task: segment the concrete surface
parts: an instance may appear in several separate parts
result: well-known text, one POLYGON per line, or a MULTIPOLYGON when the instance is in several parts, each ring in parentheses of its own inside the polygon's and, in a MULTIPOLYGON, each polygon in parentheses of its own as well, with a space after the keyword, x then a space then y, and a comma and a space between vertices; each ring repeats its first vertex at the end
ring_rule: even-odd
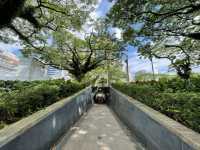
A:
POLYGON ((111 88, 110 93, 111 97, 109 101, 109 105, 118 116, 131 130, 140 140, 148 150, 200 150, 200 134, 199 134, 175 121, 143 104, 140 102, 123 94, 115 89, 111 88))
POLYGON ((129 131, 118 119, 108 107, 107 105, 97 105, 95 104, 89 111, 89 112, 82 117, 75 126, 72 127, 70 131, 63 137, 60 140, 55 146, 52 150, 142 150, 144 149, 141 145, 136 139, 129 131))
POLYGON ((90 107, 92 103, 91 96, 91 88, 87 88, 72 96, 62 100, 24 119, 11 125, 0 131, 0 150, 49 150, 54 142, 58 140, 60 136, 64 135, 64 131, 68 130, 84 113, 90 107))
POLYGON ((11 125, 0 131, 0 150, 47 150, 51 149, 55 150, 143 150, 144 148, 150 150, 200 150, 200 135, 177 122, 167 117, 139 102, 127 96, 112 88, 111 89, 111 97, 108 104, 109 108, 105 105, 95 105, 84 115, 92 105, 91 92, 91 88, 87 88, 70 97, 62 100, 18 122, 11 125), (123 123, 128 126, 130 130, 129 131, 123 123), (142 145, 137 139, 143 143, 142 145))

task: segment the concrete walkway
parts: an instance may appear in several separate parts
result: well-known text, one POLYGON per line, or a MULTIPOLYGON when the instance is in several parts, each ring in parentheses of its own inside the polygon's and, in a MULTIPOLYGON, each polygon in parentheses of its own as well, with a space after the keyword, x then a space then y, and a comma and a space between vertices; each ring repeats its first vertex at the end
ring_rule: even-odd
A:
POLYGON ((54 149, 59 150, 142 150, 144 149, 141 145, 128 130, 118 119, 109 108, 105 105, 96 105, 96 104, 88 111, 87 115, 86 113, 75 126, 71 128, 70 132, 68 132, 65 136, 64 135, 54 149))

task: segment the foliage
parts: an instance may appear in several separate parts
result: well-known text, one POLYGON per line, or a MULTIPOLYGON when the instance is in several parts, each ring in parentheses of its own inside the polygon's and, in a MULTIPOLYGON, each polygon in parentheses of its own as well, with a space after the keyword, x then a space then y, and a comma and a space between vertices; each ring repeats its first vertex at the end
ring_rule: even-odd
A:
POLYGON ((135 74, 135 79, 136 81, 140 81, 153 80, 153 74, 151 73, 149 73, 144 70, 139 70, 141 71, 137 71, 135 74))
POLYGON ((151 102, 154 98, 155 95, 157 94, 154 94, 159 92, 152 86, 147 84, 142 83, 144 84, 126 84, 122 83, 120 84, 114 84, 114 87, 118 89, 124 93, 128 94, 128 95, 145 103, 145 102, 147 103, 151 102), (152 100, 149 100, 150 99, 152 100))
POLYGON ((102 61, 106 60, 107 59, 106 55, 109 55, 106 53, 112 53, 112 51, 119 51, 119 47, 120 47, 119 43, 110 36, 107 32, 101 31, 97 31, 97 33, 94 33, 86 34, 85 39, 81 39, 71 33, 70 32, 63 29, 58 29, 60 30, 59 32, 55 32, 52 36, 54 40, 52 45, 40 51, 36 50, 38 49, 33 49, 27 48, 23 50, 24 54, 28 55, 33 54, 38 54, 39 57, 46 62, 46 64, 53 66, 60 69, 67 70, 74 77, 79 81, 81 81, 83 77, 84 79, 85 74, 96 68, 101 65, 102 61))
POLYGON ((178 78, 170 79, 172 80, 163 79, 157 82, 155 81, 141 82, 126 84, 114 84, 114 87, 126 94, 132 97, 153 108, 158 111, 159 111, 190 128, 198 132, 200 132, 200 94, 199 81, 200 77, 192 77, 191 82, 192 86, 189 91, 184 88, 184 81, 178 78))
POLYGON ((48 38, 44 36, 52 33, 53 32, 57 32, 57 28, 74 29, 80 29, 82 24, 84 23, 88 15, 92 8, 92 5, 96 3, 94 0, 79 0, 81 1, 65 0, 64 1, 56 0, 52 1, 48 0, 17 0, 19 1, 11 0, 3 0, 0 4, 0 19, 1 17, 0 26, 1 31, 0 34, 0 40, 3 40, 5 42, 15 41, 16 40, 15 36, 17 35, 22 41, 24 41, 30 45, 35 48, 39 48, 41 45, 46 43, 48 38))
POLYGON ((138 80, 134 83, 137 83, 137 85, 149 85, 155 87, 157 91, 161 92, 165 91, 169 92, 169 91, 174 93, 177 92, 187 92, 185 91, 192 92, 200 92, 199 84, 200 80, 200 76, 198 75, 196 76, 192 75, 189 81, 189 87, 185 86, 185 80, 182 79, 178 77, 171 77, 169 78, 168 76, 160 78, 159 79, 158 81, 142 81, 138 80))
POLYGON ((91 21, 89 14, 92 10, 94 5, 96 4, 96 0, 80 0, 76 1, 72 0, 66 0, 62 1, 58 0, 51 1, 47 0, 19 0, 19 2, 15 2, 12 0, 7 0, 0 4, 1 11, 5 13, 0 13, 0 17, 5 18, 0 23, 0 40, 5 42, 16 41, 19 43, 15 37, 17 34, 23 46, 23 51, 26 56, 33 55, 39 58, 47 64, 57 68, 66 70, 79 81, 85 76, 85 74, 99 66, 103 60, 107 59, 105 51, 119 50, 119 43, 108 34, 108 30, 103 21, 97 21, 94 26, 95 31, 81 39, 71 33, 83 32, 82 25, 85 25, 85 21, 91 21), (9 12, 6 7, 14 9, 9 12))
POLYGON ((153 73, 146 72, 145 70, 141 70, 135 73, 135 80, 138 81, 146 81, 157 80, 165 78, 167 79, 171 79, 177 76, 174 74, 174 75, 159 73, 158 74, 156 73, 153 77, 153 73))
POLYGON ((135 0, 118 0, 114 5, 108 15, 109 22, 115 26, 120 27, 125 30, 124 36, 130 41, 135 38, 142 37, 140 38, 146 37, 152 39, 154 39, 166 36, 182 36, 191 38, 199 40, 199 24, 200 26, 199 18, 200 4, 198 0, 164 0, 166 1, 158 0, 139 0, 141 1, 135 0))
POLYGON ((200 65, 199 64, 199 49, 198 51, 199 44, 198 42, 187 38, 181 40, 180 38, 169 38, 162 41, 157 42, 153 44, 148 43, 148 44, 141 46, 140 45, 139 51, 142 56, 147 57, 151 56, 160 59, 168 59, 171 63, 170 67, 176 70, 178 76, 179 76, 183 79, 187 80, 190 78, 192 67, 200 65))
POLYGON ((124 1, 122 0, 118 0, 114 5, 110 11, 107 16, 107 22, 108 22, 115 27, 120 27, 123 31, 123 39, 125 43, 132 44, 139 47, 139 53, 143 56, 151 60, 154 57, 160 59, 168 59, 171 63, 170 67, 176 70, 177 74, 182 78, 186 80, 190 78, 192 67, 199 65, 199 59, 200 21, 199 17, 200 11, 200 4, 198 0, 175 0, 167 0, 163 1, 159 0, 149 0, 151 1, 143 0, 128 0, 124 1))
MULTIPOLYGON (((106 83, 108 81, 104 81, 107 79, 107 72, 108 74, 107 69, 106 62, 101 62, 104 64, 102 65, 90 72, 86 74, 87 75, 83 78, 82 83, 89 83, 93 85, 98 84, 100 84, 102 79, 103 80, 105 80, 101 82, 106 83)), ((122 66, 120 66, 119 62, 115 62, 114 64, 110 64, 109 69, 110 79, 109 79, 111 83, 121 82, 125 82, 127 77, 127 75, 122 70, 122 66)))
MULTIPOLYGON (((72 83, 71 81, 57 80, 50 80, 48 81, 34 81, 30 82, 24 81, 6 81, 4 82, 10 84, 8 92, 4 93, 1 97, 0 102, 0 121, 2 124, 2 127, 4 123, 8 124, 14 122, 22 118, 48 106, 54 103, 62 98, 69 96, 83 88, 84 86, 77 83, 72 83)), ((7 84, 2 84, 0 84, 4 86, 7 84)), ((5 81, 0 81, 2 83, 5 81)))

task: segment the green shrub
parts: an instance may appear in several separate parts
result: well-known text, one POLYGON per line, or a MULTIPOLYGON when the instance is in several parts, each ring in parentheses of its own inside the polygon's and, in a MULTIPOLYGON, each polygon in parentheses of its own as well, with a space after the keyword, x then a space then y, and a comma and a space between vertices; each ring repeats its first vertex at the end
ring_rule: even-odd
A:
POLYGON ((131 97, 132 97, 139 100, 147 103, 151 101, 148 99, 152 99, 158 94, 157 89, 150 85, 147 85, 143 84, 145 85, 138 84, 140 85, 134 84, 128 84, 124 85, 122 84, 118 84, 113 86, 115 87, 124 93, 125 93, 131 97))
POLYGON ((84 89, 84 86, 76 83, 73 84, 72 85, 70 81, 65 81, 67 82, 63 83, 60 85, 60 89, 59 93, 60 97, 65 97, 69 96, 78 91, 82 89, 83 87, 84 89))
POLYGON ((16 116, 21 117, 25 116, 38 110, 49 105, 50 105, 58 100, 59 88, 59 87, 55 85, 51 85, 42 84, 35 86, 26 90, 22 91, 18 93, 16 98, 14 98, 14 101, 17 102, 17 106, 15 107, 19 108, 17 110, 16 116))
POLYGON ((4 128, 6 125, 4 122, 0 122, 0 129, 4 128))
POLYGON ((2 122, 7 123, 14 122, 12 121, 16 120, 16 118, 14 114, 15 114, 17 109, 16 104, 15 102, 3 99, 1 99, 0 102, 0 121, 2 125, 2 122))
POLYGON ((190 86, 190 91, 199 92, 200 92, 200 76, 199 75, 197 76, 191 77, 190 80, 191 88, 190 86))
MULTIPOLYGON (((136 83, 126 84, 118 84, 112 85, 116 88, 122 92, 136 99, 160 112, 165 114, 170 117, 179 122, 196 131, 200 133, 200 93, 194 92, 185 92, 185 88, 181 88, 181 84, 176 87, 175 87, 173 82, 171 82, 165 81, 159 83, 153 84, 136 83), (163 89, 167 87, 169 87, 167 89, 163 89), (160 90, 158 88, 162 87, 160 90)), ((176 83, 180 83, 183 81, 179 81, 175 80, 174 82, 176 83)))
POLYGON ((10 90, 6 91, 0 92, 1 96, 0 101, 0 126, 4 126, 5 123, 9 124, 18 120, 37 111, 54 103, 62 98, 69 96, 85 87, 81 84, 73 83, 70 81, 65 81, 61 79, 57 80, 37 81, 28 82, 26 81, 0 81, 0 85, 2 88, 6 88, 10 90))
MULTIPOLYGON (((198 93, 191 93, 185 92, 182 92, 178 93, 162 93, 156 100, 157 110, 158 110, 163 113, 177 121, 189 127, 198 132, 200 132, 200 94, 198 93)), ((152 107, 155 108, 155 106, 152 107)))

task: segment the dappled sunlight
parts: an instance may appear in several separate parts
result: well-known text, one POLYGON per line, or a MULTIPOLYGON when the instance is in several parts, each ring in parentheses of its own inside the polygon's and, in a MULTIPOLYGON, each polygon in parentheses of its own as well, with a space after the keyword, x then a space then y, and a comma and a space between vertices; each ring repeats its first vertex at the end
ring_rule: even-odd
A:
POLYGON ((87 147, 93 148, 93 150, 98 150, 96 149, 103 150, 120 150, 124 147, 128 150, 129 149, 142 150, 142 148, 137 140, 138 139, 133 138, 133 137, 125 126, 118 119, 108 107, 109 106, 103 105, 99 105, 95 104, 89 111, 88 113, 84 115, 76 125, 71 128, 72 132, 70 137, 66 140, 62 140, 62 142, 58 145, 63 145, 62 149, 77 149, 77 145, 80 145, 79 150, 83 150, 87 147))

